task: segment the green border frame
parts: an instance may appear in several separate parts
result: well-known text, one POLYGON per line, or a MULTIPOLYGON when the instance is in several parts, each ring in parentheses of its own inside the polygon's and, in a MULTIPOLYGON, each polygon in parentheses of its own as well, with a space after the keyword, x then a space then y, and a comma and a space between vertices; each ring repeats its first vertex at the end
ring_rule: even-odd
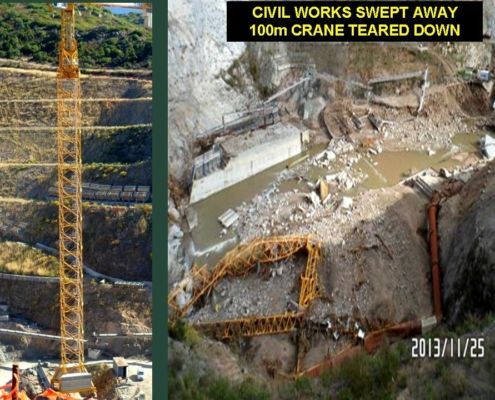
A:
MULTIPOLYGON (((153 6, 152 50, 153 88, 153 98, 152 105, 153 109, 152 148, 152 177, 153 191, 152 240, 152 271, 153 277, 152 320, 153 328, 152 351, 153 367, 152 371, 153 387, 153 398, 159 400, 168 398, 168 381, 167 366, 168 362, 167 323, 167 250, 167 204, 168 170, 166 160, 167 151, 168 97, 167 56, 167 29, 168 23, 167 12, 168 0, 149 0, 144 2, 151 2, 153 6)), ((47 0, 14 1, 10 0, 0 0, 0 3, 47 3, 47 0)), ((82 0, 77 3, 89 3, 97 1, 82 0)), ((106 0, 110 2, 132 2, 130 1, 106 0)))
POLYGON ((168 197, 167 191, 168 185, 168 162, 168 148, 167 144, 168 130, 168 79, 167 36, 168 19, 167 14, 167 1, 153 0, 153 26, 152 30, 153 52, 152 58, 153 78, 153 111, 152 154, 153 212, 152 218, 153 280, 153 298, 152 302, 153 310, 152 314, 153 332, 152 348, 153 352, 153 399, 168 399, 168 379, 167 366, 168 362, 167 303, 167 283, 168 279, 167 256, 167 233, 168 197))

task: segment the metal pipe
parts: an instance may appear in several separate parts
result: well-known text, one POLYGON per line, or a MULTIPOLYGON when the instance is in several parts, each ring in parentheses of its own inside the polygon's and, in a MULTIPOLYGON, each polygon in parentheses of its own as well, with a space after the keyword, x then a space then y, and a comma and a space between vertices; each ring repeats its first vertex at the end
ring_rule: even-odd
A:
POLYGON ((16 400, 18 399, 19 387, 19 368, 18 364, 13 364, 12 367, 12 386, 10 394, 12 400, 16 400))
POLYGON ((417 335, 422 334, 422 323, 420 319, 405 322, 386 328, 368 333, 364 340, 364 348, 369 354, 376 352, 386 339, 393 341, 406 338, 417 335))
POLYGON ((321 363, 309 368, 300 374, 299 376, 307 376, 316 377, 320 375, 324 370, 331 368, 337 367, 361 354, 362 354, 363 350, 362 346, 355 346, 350 348, 349 348, 342 351, 336 355, 327 359, 321 363))
POLYGON ((406 338, 417 335, 422 333, 422 328, 423 324, 421 319, 418 319, 402 323, 386 328, 371 332, 367 334, 364 340, 364 346, 358 345, 344 350, 334 356, 328 358, 322 362, 309 368, 297 376, 310 376, 315 377, 320 375, 326 369, 337 367, 363 353, 363 350, 370 354, 376 352, 382 345, 386 339, 393 341, 406 338))
POLYGON ((431 202, 428 208, 429 238, 432 275, 432 285, 433 299, 434 313, 437 319, 437 323, 441 322, 442 316, 441 289, 440 267, 439 263, 438 244, 437 219, 440 198, 440 194, 436 191, 434 191, 432 197, 431 202))

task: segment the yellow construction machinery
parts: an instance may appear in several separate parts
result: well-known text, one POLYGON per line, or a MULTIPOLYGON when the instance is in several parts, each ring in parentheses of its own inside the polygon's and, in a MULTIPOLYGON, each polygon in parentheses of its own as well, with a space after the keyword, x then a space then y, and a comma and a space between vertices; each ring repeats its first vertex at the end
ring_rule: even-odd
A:
POLYGON ((304 316, 303 312, 319 294, 317 267, 321 257, 321 246, 319 241, 311 236, 283 236, 259 239, 238 247, 227 253, 211 272, 204 266, 200 268, 194 267, 186 278, 170 293, 168 298, 170 317, 170 324, 187 314, 191 307, 207 294, 218 284, 220 280, 228 276, 243 276, 253 269, 256 265, 269 264, 284 259, 305 249, 308 255, 306 266, 300 277, 299 311, 260 317, 253 316, 240 319, 199 323, 194 326, 222 340, 234 336, 250 336, 290 332, 300 326, 304 316), (185 300, 187 292, 191 293, 189 299, 185 300))

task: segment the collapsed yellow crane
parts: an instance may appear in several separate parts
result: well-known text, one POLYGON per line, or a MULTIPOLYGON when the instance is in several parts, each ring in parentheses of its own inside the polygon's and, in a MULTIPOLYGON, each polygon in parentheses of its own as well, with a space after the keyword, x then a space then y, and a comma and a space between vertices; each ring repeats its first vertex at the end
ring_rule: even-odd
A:
POLYGON ((227 276, 243 276, 253 270, 259 264, 269 264, 287 258, 302 250, 306 250, 308 256, 306 266, 300 275, 299 310, 295 312, 288 312, 263 317, 251 316, 239 319, 196 323, 195 327, 220 339, 226 339, 236 335, 243 336, 251 336, 290 332, 296 329, 304 319, 304 311, 320 293, 317 268, 321 258, 321 243, 313 236, 280 236, 257 239, 244 245, 239 246, 227 253, 217 265, 210 271, 205 266, 200 268, 194 267, 180 283, 170 293, 168 297, 169 311, 169 324, 173 325, 177 320, 185 316, 200 299, 209 294, 218 283, 227 276), (190 292, 190 298, 186 297, 186 292, 190 292))

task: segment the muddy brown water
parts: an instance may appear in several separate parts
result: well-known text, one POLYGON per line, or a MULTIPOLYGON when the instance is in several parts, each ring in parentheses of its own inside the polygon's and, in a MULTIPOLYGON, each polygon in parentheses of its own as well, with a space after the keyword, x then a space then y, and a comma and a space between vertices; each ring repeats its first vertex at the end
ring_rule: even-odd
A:
POLYGON ((375 189, 383 187, 395 185, 404 179, 427 168, 432 168, 438 170, 441 168, 452 168, 460 164, 460 162, 452 158, 455 154, 462 153, 479 153, 477 144, 483 133, 462 133, 455 136, 451 142, 458 147, 458 151, 452 151, 452 149, 445 149, 437 151, 430 157, 426 151, 386 151, 380 154, 371 157, 371 162, 367 161, 363 158, 356 163, 356 168, 359 168, 369 176, 362 184, 360 189, 375 189))
MULTIPOLYGON (((301 154, 274 166, 190 206, 197 213, 198 225, 191 233, 197 253, 195 260, 200 265, 206 263, 211 266, 218 262, 225 252, 234 247, 238 241, 231 229, 223 237, 219 237, 223 228, 217 218, 228 209, 237 207, 243 202, 248 202, 255 196, 267 188, 287 165, 307 154, 311 157, 326 149, 326 144, 319 144, 301 154)), ((358 168, 368 176, 360 185, 344 193, 349 196, 353 196, 363 191, 395 185, 409 176, 427 168, 432 168, 437 170, 441 168, 452 168, 461 163, 451 157, 461 152, 479 154, 478 143, 479 139, 485 132, 475 133, 462 133, 455 136, 452 141, 459 149, 455 152, 450 149, 437 150, 435 154, 429 156, 426 151, 385 151, 380 154, 372 156, 363 156, 352 168, 358 168)), ((306 178, 313 183, 319 178, 337 171, 344 166, 335 161, 328 169, 320 167, 310 166, 306 178)), ((295 189, 306 192, 310 190, 306 182, 300 182, 294 178, 283 182, 279 186, 279 190, 283 192, 295 189)))
POLYGON ((255 196, 267 188, 274 180, 278 174, 286 168, 288 164, 297 160, 307 154, 311 156, 314 152, 313 148, 292 158, 267 169, 245 180, 212 195, 190 206, 197 213, 198 224, 196 228, 192 230, 191 234, 198 255, 194 261, 201 265, 205 263, 212 265, 219 260, 220 256, 236 245, 237 241, 232 230, 228 230, 227 234, 222 237, 220 235, 223 227, 217 218, 230 208, 234 209, 244 202, 248 202, 255 196))

